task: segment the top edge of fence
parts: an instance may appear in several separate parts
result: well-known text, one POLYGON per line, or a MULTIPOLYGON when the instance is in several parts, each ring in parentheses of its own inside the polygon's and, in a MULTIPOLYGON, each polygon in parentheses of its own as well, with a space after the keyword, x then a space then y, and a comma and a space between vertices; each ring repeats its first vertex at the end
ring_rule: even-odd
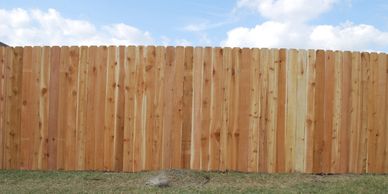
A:
POLYGON ((253 50, 251 49, 270 50, 276 50, 281 51, 279 50, 296 51, 313 51, 336 52, 340 52, 347 53, 345 52, 356 53, 367 53, 374 54, 372 53, 381 54, 388 54, 388 52, 380 51, 370 51, 348 50, 326 49, 317 48, 319 49, 313 48, 309 49, 309 48, 282 48, 260 47, 232 47, 210 46, 184 46, 178 45, 174 46, 166 45, 22 45, 12 46, 4 44, 5 43, 0 42, 0 47, 15 48, 66 48, 77 47, 81 48, 100 47, 106 48, 113 47, 123 47, 127 48, 132 47, 144 47, 167 48, 182 48, 205 49, 242 49, 240 50, 248 49, 253 50))

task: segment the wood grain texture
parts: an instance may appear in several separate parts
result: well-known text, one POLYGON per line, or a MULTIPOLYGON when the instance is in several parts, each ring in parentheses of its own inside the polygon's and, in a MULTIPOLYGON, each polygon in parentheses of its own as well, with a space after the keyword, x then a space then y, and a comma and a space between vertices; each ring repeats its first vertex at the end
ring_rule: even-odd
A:
POLYGON ((352 53, 351 64, 352 65, 351 70, 351 79, 350 77, 351 83, 350 96, 351 100, 350 105, 350 120, 349 124, 350 130, 350 140, 349 161, 349 172, 354 173, 359 173, 358 166, 358 157, 360 146, 359 141, 360 143, 361 121, 361 117, 362 97, 361 93, 362 85, 361 56, 359 52, 355 52, 357 53, 352 53))
POLYGON ((259 125, 260 103, 260 80, 261 76, 260 67, 261 63, 260 62, 260 49, 253 49, 251 56, 251 66, 250 77, 253 79, 250 79, 250 91, 249 95, 250 95, 252 99, 250 102, 250 116, 249 123, 248 146, 248 172, 258 172, 259 151, 260 145, 258 147, 259 141, 259 125))
POLYGON ((50 56, 50 68, 49 99, 49 106, 48 129, 48 140, 49 138, 48 147, 48 169, 53 170, 57 169, 57 155, 58 143, 57 145, 58 139, 58 118, 59 102, 58 104, 59 98, 59 86, 60 64, 60 47, 53 47, 49 50, 51 51, 50 56))
POLYGON ((228 156, 228 170, 237 170, 237 163, 239 155, 239 142, 240 138, 239 133, 238 121, 239 95, 240 69, 241 53, 241 49, 237 48, 233 48, 231 55, 232 55, 231 75, 230 86, 229 95, 230 93, 230 99, 229 108, 230 114, 229 119, 230 121, 228 125, 228 145, 227 149, 228 149, 230 153, 228 156))
POLYGON ((125 104, 125 86, 124 82, 125 78, 125 73, 124 68, 126 51, 124 46, 119 46, 116 51, 117 52, 116 59, 117 63, 115 67, 115 85, 114 83, 115 89, 116 100, 115 109, 115 117, 113 149, 113 157, 114 155, 113 163, 113 167, 114 171, 123 171, 123 148, 124 126, 124 113, 125 107, 122 105, 125 104))
POLYGON ((361 75, 362 73, 361 82, 362 82, 361 89, 362 106, 361 108, 361 129, 359 134, 360 138, 358 142, 359 143, 358 152, 358 166, 357 168, 359 173, 364 173, 368 171, 368 133, 369 129, 368 122, 370 116, 368 113, 371 108, 368 104, 368 98, 370 90, 369 86, 371 82, 371 78, 370 57, 369 53, 361 53, 361 75))
POLYGON ((93 47, 89 47, 87 59, 87 65, 88 63, 87 72, 87 87, 86 91, 88 95, 87 94, 86 117, 86 137, 85 154, 86 152, 85 159, 85 170, 95 170, 95 159, 96 151, 94 147, 96 139, 95 133, 96 134, 95 116, 96 106, 95 108, 96 100, 96 92, 95 87, 97 76, 97 65, 96 61, 97 51, 98 51, 96 46, 91 46, 93 47))
POLYGON ((313 145, 313 163, 312 172, 316 173, 323 172, 323 159, 324 143, 325 125, 324 127, 325 122, 324 118, 325 118, 324 114, 325 106, 324 102, 325 88, 325 71, 326 61, 325 52, 322 50, 318 50, 316 53, 316 65, 315 63, 316 70, 315 85, 314 110, 314 118, 313 123, 314 127, 313 140, 314 138, 313 145))
POLYGON ((378 54, 377 59, 377 64, 375 67, 377 71, 376 73, 377 78, 377 82, 376 89, 378 93, 377 95, 376 120, 376 131, 377 129, 376 136, 376 165, 375 169, 374 169, 376 173, 380 172, 384 172, 384 159, 386 143, 385 138, 387 132, 386 129, 387 128, 385 119, 386 117, 386 110, 385 110, 387 98, 386 96, 387 74, 386 59, 386 55, 382 54, 378 54))
POLYGON ((214 48, 212 52, 213 58, 212 56, 211 75, 211 90, 210 113, 210 134, 209 153, 210 157, 209 160, 210 166, 210 170, 219 170, 220 156, 220 138, 222 122, 222 116, 223 94, 222 90, 223 86, 223 51, 219 48, 214 48))
POLYGON ((284 49, 280 49, 279 53, 278 70, 278 102, 276 126, 277 126, 276 141, 276 172, 285 172, 285 131, 286 124, 285 120, 286 106, 286 73, 287 55, 287 51, 284 49))
POLYGON ((297 124, 297 88, 298 56, 298 51, 293 49, 288 51, 288 59, 286 69, 287 88, 286 115, 285 141, 286 150, 285 165, 285 172, 295 172, 295 156, 296 158, 295 150, 295 146, 296 140, 295 136, 297 124))
POLYGON ((171 151, 172 153, 171 143, 172 127, 173 103, 172 99, 174 95, 173 84, 174 86, 174 80, 176 69, 174 58, 175 53, 175 49, 172 47, 167 47, 166 50, 164 74, 163 84, 164 94, 168 99, 164 100, 163 111, 162 113, 164 117, 163 116, 162 149, 162 162, 161 169, 167 169, 171 168, 171 151))
POLYGON ((6 94, 7 92, 6 98, 7 102, 5 108, 5 131, 4 129, 5 135, 4 164, 6 168, 11 169, 18 169, 21 165, 20 155, 21 134, 21 114, 22 98, 21 94, 22 88, 22 80, 23 58, 23 53, 24 49, 21 47, 10 48, 8 47, 6 48, 7 56, 7 61, 6 67, 8 71, 6 77, 6 94))
POLYGON ((86 156, 86 152, 87 118, 87 112, 88 94, 87 90, 88 86, 88 65, 89 67, 88 58, 88 47, 82 46, 79 51, 80 55, 78 77, 77 89, 78 93, 77 105, 76 130, 76 169, 79 170, 85 169, 86 156))
POLYGON ((201 112, 202 116, 201 125, 201 163, 200 168, 203 170, 210 170, 209 163, 209 145, 210 123, 210 115, 211 93, 211 76, 212 54, 212 48, 206 47, 203 51, 202 76, 202 103, 201 112))
POLYGON ((269 72, 269 67, 272 61, 271 52, 270 50, 265 48, 260 50, 260 62, 258 76, 259 80, 258 81, 259 85, 258 88, 259 92, 258 107, 259 105, 258 114, 258 155, 258 172, 267 172, 268 164, 268 146, 269 148, 268 141, 268 137, 270 130, 267 130, 268 124, 270 123, 269 118, 268 110, 269 106, 268 107, 269 99, 269 82, 268 78, 269 72))
POLYGON ((33 157, 33 165, 34 169, 47 169, 47 157, 48 127, 47 129, 48 123, 48 92, 47 90, 49 82, 49 67, 50 53, 49 47, 39 47, 40 53, 40 62, 36 65, 38 69, 38 73, 36 82, 37 82, 39 88, 35 92, 38 96, 38 129, 35 133, 34 137, 35 137, 34 145, 35 157, 33 157))
POLYGON ((38 65, 40 58, 40 50, 37 50, 37 48, 27 47, 26 48, 23 53, 23 68, 22 72, 24 79, 22 79, 22 88, 21 93, 22 97, 21 120, 20 127, 21 125, 20 150, 20 169, 33 169, 33 157, 35 156, 34 149, 35 132, 37 131, 38 125, 38 110, 37 106, 39 105, 38 97, 34 91, 38 90, 37 78, 38 72, 38 65))
POLYGON ((134 139, 135 107, 135 84, 136 66, 135 62, 136 58, 136 48, 132 46, 126 48, 126 55, 124 68, 125 76, 125 97, 124 108, 125 106, 124 113, 124 126, 123 149, 123 171, 128 172, 133 172, 133 165, 134 157, 133 153, 134 139))
POLYGON ((341 143, 340 132, 342 131, 341 122, 345 117, 345 116, 341 109, 342 105, 342 95, 343 91, 342 84, 342 52, 337 51, 333 54, 335 55, 334 62, 334 89, 333 100, 332 133, 332 142, 330 172, 335 172, 339 171, 340 159, 340 147, 341 143))
POLYGON ((78 90, 77 86, 78 82, 79 55, 79 47, 73 46, 69 48, 69 60, 66 66, 66 83, 65 81, 66 91, 65 96, 66 101, 64 102, 66 109, 65 132, 65 165, 66 170, 76 170, 76 136, 77 132, 76 123, 77 108, 78 90))
POLYGON ((171 143, 171 168, 181 168, 182 162, 182 156, 181 158, 182 150, 182 143, 181 145, 182 138, 183 111, 182 113, 183 106, 183 92, 184 70, 185 52, 184 47, 175 47, 175 57, 174 64, 175 68, 172 86, 172 90, 173 94, 171 95, 172 99, 172 110, 171 143))
POLYGON ((315 110, 316 86, 317 85, 316 80, 317 74, 316 76, 317 67, 316 54, 314 50, 308 50, 307 57, 306 81, 307 87, 307 99, 306 126, 306 135, 305 133, 306 149, 305 172, 309 173, 313 173, 314 159, 314 134, 316 130, 315 110))
MULTIPOLYGON (((388 172, 388 143, 385 143, 384 163, 384 167, 383 172, 386 173, 388 172)), ((387 106, 388 108, 388 102, 386 102, 385 115, 386 113, 385 122, 385 129, 386 131, 388 128, 388 124, 387 120, 388 116, 388 111, 387 106)), ((386 64, 385 62, 386 72, 385 70, 386 74, 387 82, 388 84, 388 55, 386 54, 382 54, 386 56, 385 57, 386 64)), ((388 89, 386 84, 386 100, 388 100, 388 89)), ((385 130, 385 136, 382 138, 387 138, 388 136, 387 130, 386 132, 385 130)), ((385 56, 380 56, 383 58, 385 56)))
POLYGON ((295 143, 295 172, 304 172, 306 164, 306 134, 307 102, 307 72, 307 50, 298 50, 297 69, 297 102, 296 106, 297 112, 296 120, 295 143))
POLYGON ((162 156, 163 134, 163 124, 164 102, 168 99, 164 94, 164 72, 166 65, 166 48, 159 46, 156 49, 156 54, 155 77, 155 101, 154 99, 155 105, 155 128, 153 134, 153 149, 152 151, 154 155, 154 161, 152 169, 160 169, 162 166, 162 156))
POLYGON ((134 142, 133 146, 134 152, 134 171, 139 171, 144 169, 145 161, 145 152, 143 151, 145 147, 144 137, 145 127, 145 107, 144 84, 144 76, 143 78, 144 70, 145 65, 143 55, 144 57, 144 47, 137 47, 136 50, 135 66, 136 66, 135 97, 135 108, 134 106, 135 114, 134 142))
POLYGON ((114 160, 113 151, 114 133, 115 123, 115 119, 116 113, 115 115, 116 103, 117 99, 116 98, 116 74, 115 70, 118 66, 116 47, 112 46, 109 46, 108 51, 106 75, 105 96, 104 100, 105 108, 104 106, 105 111, 105 115, 104 117, 105 121, 103 137, 104 141, 104 156, 103 160, 104 164, 104 170, 113 170, 113 158, 114 160))
POLYGON ((182 112, 183 116, 182 131, 182 139, 181 143, 182 151, 181 167, 186 169, 190 169, 191 147, 192 124, 193 92, 193 53, 193 47, 186 47, 185 50, 184 72, 183 89, 183 105, 182 112))
POLYGON ((238 104, 239 104, 238 109, 238 117, 237 124, 239 140, 238 143, 238 152, 237 171, 248 171, 248 149, 247 151, 248 143, 249 128, 250 110, 250 98, 251 100, 250 92, 251 88, 250 83, 251 76, 250 78, 251 66, 250 64, 251 60, 251 50, 247 48, 243 48, 238 52, 241 52, 239 58, 240 56, 238 67, 239 65, 239 84, 238 88, 239 93, 238 104))
POLYGON ((222 90, 222 120, 220 136, 220 166, 219 170, 224 171, 230 168, 230 160, 228 159, 230 154, 228 148, 230 136, 231 134, 229 130, 230 116, 230 106, 231 102, 230 93, 231 75, 232 67, 232 48, 223 48, 223 74, 222 85, 223 83, 222 90))
POLYGON ((340 123, 340 131, 339 135, 340 135, 339 155, 339 159, 340 163, 338 172, 345 173, 349 173, 349 160, 350 128, 349 129, 350 122, 350 115, 351 111, 350 108, 351 94, 350 96, 351 88, 351 77, 352 67, 351 63, 352 61, 352 57, 350 52, 344 52, 342 55, 342 66, 341 70, 342 75, 341 84, 342 89, 341 98, 341 111, 342 115, 340 123))
POLYGON ((88 170, 133 172, 177 168, 211 171, 223 171, 232 170, 246 172, 282 173, 287 172, 316 173, 388 173, 388 134, 387 130, 388 124, 388 57, 386 53, 283 49, 139 46, 26 47, 0 47, 0 169, 52 170, 88 170))
POLYGON ((368 65, 369 71, 369 78, 367 86, 368 87, 367 102, 368 107, 367 112, 367 142, 367 172, 371 173, 375 173, 376 171, 377 155, 376 155, 378 139, 377 118, 377 107, 380 106, 375 98, 378 93, 377 89, 378 81, 378 77, 377 73, 378 67, 378 53, 371 53, 370 56, 368 65))
POLYGON ((193 95, 192 120, 191 143, 191 154, 190 167, 191 169, 200 170, 201 168, 201 138, 202 108, 202 79, 203 73, 202 75, 203 65, 203 48, 195 47, 193 57, 193 70, 192 74, 193 84, 193 95))
POLYGON ((6 47, 0 47, 0 168, 6 168, 3 166, 4 150, 4 137, 5 125, 4 116, 5 110, 6 94, 5 90, 6 82, 5 75, 6 77, 6 67, 5 69, 7 56, 6 53, 6 47))
POLYGON ((66 121, 68 116, 67 111, 66 101, 67 99, 67 79, 66 81, 67 73, 67 67, 69 63, 69 47, 61 47, 60 49, 60 53, 59 76, 59 81, 58 88, 59 86, 58 103, 58 120, 57 124, 58 129, 57 134, 57 169, 60 170, 64 170, 65 168, 65 155, 66 141, 65 137, 67 131, 65 130, 66 128, 66 121))
POLYGON ((324 144, 323 148, 322 169, 323 172, 330 173, 331 171, 332 154, 333 134, 333 123, 334 95, 335 89, 334 91, 335 85, 335 55, 334 51, 327 51, 325 56, 326 60, 325 65, 325 84, 324 91, 325 89, 324 96, 324 129, 323 138, 324 144))
POLYGON ((267 158, 268 156, 267 165, 267 172, 271 173, 276 172, 276 147, 277 141, 276 137, 277 131, 278 125, 277 127, 278 107, 278 79, 279 65, 278 67, 279 59, 279 49, 271 49, 270 61, 268 68, 268 112, 267 110, 268 118, 268 123, 267 127, 268 131, 268 137, 267 141, 268 147, 268 151, 267 158))

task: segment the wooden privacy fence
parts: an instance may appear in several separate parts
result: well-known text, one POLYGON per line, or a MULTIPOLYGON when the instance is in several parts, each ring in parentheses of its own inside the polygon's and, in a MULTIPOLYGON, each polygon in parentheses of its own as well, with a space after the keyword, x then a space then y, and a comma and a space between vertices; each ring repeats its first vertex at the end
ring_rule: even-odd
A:
POLYGON ((235 170, 247 172, 284 172, 379 173, 388 172, 388 62, 386 54, 313 50, 258 49, 236 48, 148 47, 146 46, 75 47, 0 47, 1 98, 0 111, 0 166, 4 169, 38 169, 131 171, 177 168, 186 168, 200 170, 235 170))

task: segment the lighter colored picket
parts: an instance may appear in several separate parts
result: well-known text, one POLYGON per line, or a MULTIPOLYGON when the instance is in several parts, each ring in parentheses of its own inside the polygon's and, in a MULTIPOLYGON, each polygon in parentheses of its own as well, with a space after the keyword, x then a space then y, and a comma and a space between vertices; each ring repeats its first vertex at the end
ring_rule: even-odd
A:
POLYGON ((298 59, 298 54, 297 50, 288 50, 288 57, 286 69, 287 83, 286 87, 287 89, 286 115, 285 143, 286 148, 285 167, 285 172, 293 172, 295 169, 295 160, 296 154, 295 145, 296 141, 295 136, 297 120, 297 90, 297 79, 298 65, 297 67, 298 59))
POLYGON ((48 130, 47 126, 48 122, 48 97, 47 90, 49 78, 49 68, 48 63, 50 59, 49 56, 50 52, 48 47, 39 47, 40 53, 40 58, 39 63, 35 65, 39 68, 38 73, 38 77, 36 81, 40 88, 35 91, 39 97, 38 102, 38 129, 35 133, 34 137, 34 152, 36 153, 33 158, 33 169, 47 169, 47 150, 48 130))
POLYGON ((270 62, 268 68, 268 93, 269 91, 268 100, 268 128, 267 126, 268 132, 268 153, 267 158, 268 156, 267 172, 271 173, 276 172, 276 150, 277 140, 276 136, 277 132, 278 108, 278 78, 279 68, 278 64, 280 59, 279 56, 279 49, 271 49, 270 62))
POLYGON ((200 170, 201 166, 201 120, 202 113, 201 115, 202 101, 202 82, 203 52, 203 48, 196 47, 194 48, 193 61, 193 73, 192 71, 193 77, 193 94, 192 96, 193 100, 192 105, 193 103, 192 112, 192 121, 191 142, 191 154, 190 167, 191 169, 200 170))
POLYGON ((86 141, 87 109, 87 88, 88 64, 88 47, 84 46, 80 48, 80 57, 79 64, 78 79, 77 88, 78 94, 77 105, 76 136, 76 169, 80 170, 85 169, 86 141))
POLYGON ((314 101, 316 93, 316 54, 314 50, 308 50, 307 53, 306 79, 307 89, 306 104, 307 108, 306 113, 305 139, 306 143, 305 164, 305 172, 312 173, 313 169, 314 142, 315 122, 314 116, 315 118, 314 109, 315 111, 314 101))
POLYGON ((260 90, 259 86, 260 82, 260 64, 261 66, 260 59, 260 49, 253 49, 251 57, 251 64, 252 68, 250 74, 251 79, 250 80, 250 94, 251 98, 250 105, 250 115, 251 117, 249 123, 248 147, 248 172, 258 172, 258 151, 259 145, 258 147, 259 139, 259 124, 260 104, 259 102, 260 98, 259 93, 260 95, 260 90))
POLYGON ((297 100, 296 109, 297 113, 296 120, 296 127, 295 136, 296 140, 295 145, 295 172, 304 172, 306 164, 306 128, 307 106, 307 50, 299 50, 298 54, 297 73, 297 100))

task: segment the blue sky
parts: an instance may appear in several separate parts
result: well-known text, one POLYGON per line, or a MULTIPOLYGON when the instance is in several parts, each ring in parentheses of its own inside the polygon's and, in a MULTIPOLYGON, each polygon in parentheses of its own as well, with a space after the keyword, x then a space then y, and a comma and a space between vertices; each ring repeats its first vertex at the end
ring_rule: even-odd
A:
POLYGON ((173 0, 159 1, 153 0, 131 1, 98 1, 84 0, 80 1, 60 0, 54 1, 44 0, 40 1, 2 0, 0 4, 0 40, 11 45, 49 45, 136 44, 214 46, 269 47, 338 49, 347 50, 388 51, 388 1, 384 0, 275 0, 200 0, 184 1, 173 0))

